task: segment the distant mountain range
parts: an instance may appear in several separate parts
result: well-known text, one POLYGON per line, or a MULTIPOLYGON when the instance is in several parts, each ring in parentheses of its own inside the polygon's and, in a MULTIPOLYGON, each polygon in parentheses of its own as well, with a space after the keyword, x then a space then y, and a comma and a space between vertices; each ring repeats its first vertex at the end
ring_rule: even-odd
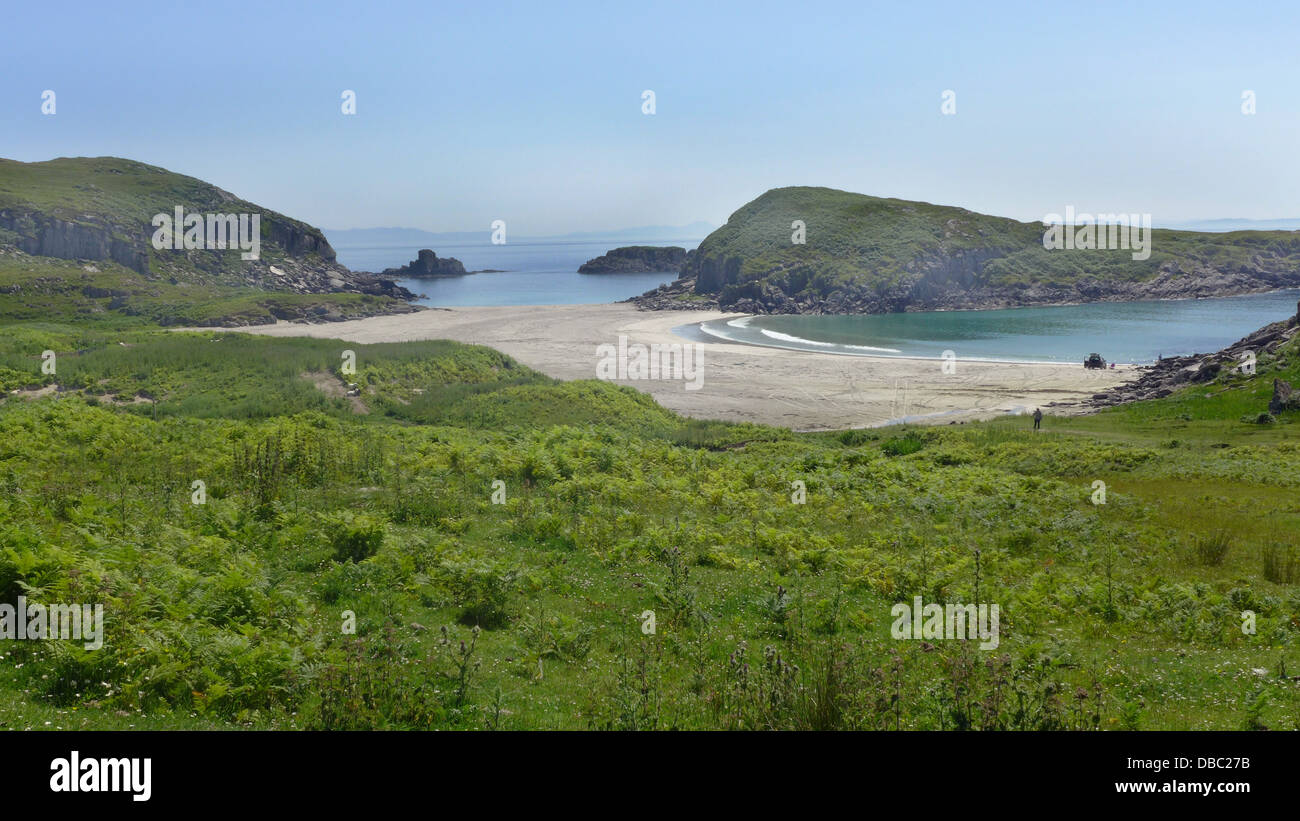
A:
MULTIPOLYGON (((435 249, 440 246, 455 245, 491 244, 491 229, 487 227, 480 231, 462 232, 432 232, 413 228, 382 227, 378 228, 322 229, 333 247, 380 246, 421 246, 435 249)), ((584 241, 609 240, 615 244, 630 241, 663 241, 701 239, 717 228, 709 222, 698 221, 682 226, 644 226, 606 231, 576 232, 559 235, 542 236, 508 235, 509 241, 584 241)))
MULTIPOLYGON (((491 230, 451 232, 433 232, 420 229, 397 227, 377 227, 373 228, 321 229, 333 247, 354 247, 419 246, 433 248, 440 246, 490 244, 491 230)), ((708 221, 697 221, 686 225, 676 226, 644 226, 606 231, 574 232, 559 235, 511 236, 512 241, 584 241, 609 240, 612 244, 640 241, 650 242, 701 239, 719 228, 708 221)), ((1300 230, 1300 217, 1294 218, 1261 220, 1237 218, 1224 218, 1167 223, 1157 226, 1162 228, 1209 232, 1226 232, 1242 230, 1300 230)))
POLYGON ((1159 226, 1165 228, 1209 232, 1226 232, 1244 230, 1280 230, 1291 231, 1300 230, 1300 217, 1279 219, 1259 219, 1225 218, 1189 221, 1163 224, 1159 226))

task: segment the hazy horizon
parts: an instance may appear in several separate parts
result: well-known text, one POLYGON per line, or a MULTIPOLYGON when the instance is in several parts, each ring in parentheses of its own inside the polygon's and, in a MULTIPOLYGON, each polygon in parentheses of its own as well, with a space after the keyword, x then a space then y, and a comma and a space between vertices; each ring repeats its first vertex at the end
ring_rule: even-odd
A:
MULTIPOLYGON (((1256 219, 1218 216, 1164 223, 1156 223, 1153 227, 1162 228, 1211 232, 1239 230, 1300 230, 1300 217, 1288 218, 1284 217, 1262 218, 1256 219), (1244 225, 1259 226, 1243 229, 1244 225)), ((636 226, 589 232, 568 232, 552 234, 522 235, 518 238, 530 239, 601 238, 634 233, 645 230, 663 232, 675 229, 689 230, 698 225, 711 225, 706 234, 722 226, 702 221, 680 226, 636 226)), ((330 234, 371 231, 408 231, 438 237, 455 237, 468 238, 482 236, 485 241, 490 241, 490 230, 464 231, 437 231, 408 226, 359 226, 346 228, 317 226, 323 232, 330 234)), ((698 237, 682 234, 681 239, 689 239, 698 237)))
POLYGON ((171 37, 139 23, 158 10, 141 2, 113 9, 58 2, 12 9, 8 31, 33 33, 6 43, 0 94, 12 112, 2 154, 27 162, 61 156, 125 156, 209 181, 240 196, 319 226, 418 226, 433 232, 479 231, 501 218, 515 237, 611 231, 639 225, 723 224, 733 211, 771 188, 802 184, 949 205, 1025 221, 1063 211, 1151 213, 1155 224, 1217 219, 1290 219, 1300 181, 1289 134, 1300 133, 1294 16, 1283 3, 1241 3, 1228 16, 1211 4, 1163 3, 1124 8, 1122 20, 1098 7, 1045 9, 1026 3, 987 8, 945 3, 903 8, 892 4, 664 4, 638 9, 577 2, 549 8, 514 5, 442 9, 411 2, 357 12, 333 1, 309 7, 234 3, 203 19, 204 35, 223 48, 197 49, 179 27, 171 37), (55 114, 41 113, 46 90, 57 93, 55 114), (355 92, 355 114, 342 113, 345 91, 355 92), (642 113, 647 89, 654 92, 654 114, 642 113), (954 113, 942 113, 949 90, 954 113))

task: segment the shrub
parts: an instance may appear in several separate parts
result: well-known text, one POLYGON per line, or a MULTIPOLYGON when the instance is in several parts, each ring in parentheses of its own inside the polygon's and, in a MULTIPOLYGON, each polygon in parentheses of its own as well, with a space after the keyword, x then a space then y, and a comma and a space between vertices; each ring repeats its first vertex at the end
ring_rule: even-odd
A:
POLYGON ((915 433, 909 433, 904 436, 891 439, 882 443, 882 449, 888 456, 901 456, 919 452, 924 446, 924 440, 915 433))
POLYGON ((877 438, 877 436, 859 428, 854 430, 847 430, 840 433, 837 438, 840 443, 847 446, 857 446, 877 438))
POLYGON ((1201 564, 1208 566, 1218 566, 1222 565, 1232 547, 1231 537, 1225 532, 1221 531, 1214 534, 1197 538, 1194 545, 1196 555, 1201 564))
POLYGON ((450 590, 461 610, 458 620, 461 624, 489 629, 500 628, 508 623, 510 617, 507 608, 510 595, 519 576, 513 571, 504 571, 492 563, 480 560, 459 561, 447 560, 442 563, 439 574, 443 582, 450 590))
POLYGON ((382 545, 385 535, 384 522, 364 514, 355 515, 347 511, 335 517, 326 524, 326 532, 336 560, 342 562, 346 561, 359 562, 376 554, 382 545))
POLYGON ((1273 543, 1265 546, 1262 556, 1262 570, 1264 578, 1269 581, 1280 584, 1290 584, 1300 582, 1300 558, 1291 546, 1273 543))

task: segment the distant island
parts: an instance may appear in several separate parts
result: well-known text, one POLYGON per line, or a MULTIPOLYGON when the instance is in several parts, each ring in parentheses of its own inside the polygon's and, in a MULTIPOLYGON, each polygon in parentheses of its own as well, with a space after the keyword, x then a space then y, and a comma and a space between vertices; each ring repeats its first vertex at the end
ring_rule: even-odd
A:
POLYGON ((405 266, 386 269, 381 275, 385 277, 398 278, 430 278, 454 276, 462 276, 468 273, 461 262, 457 259, 450 257, 440 259, 432 249, 422 249, 418 251, 417 258, 405 266))
MULTIPOLYGON (((677 281, 631 301, 648 310, 706 307, 751 314, 859 314, 1224 296, 1300 287, 1300 231, 1256 230, 1215 233, 1160 229, 1144 230, 1148 253, 1139 259, 1128 249, 1044 248, 1044 224, 981 214, 961 208, 812 187, 772 189, 736 211, 685 259, 677 281)), ((1106 234, 1106 225, 1097 220, 1096 235, 1106 234)))
POLYGON ((588 261, 578 268, 578 273, 587 274, 622 273, 647 273, 680 272, 688 256, 684 248, 676 246, 665 247, 653 246, 627 246, 614 249, 601 256, 588 261))

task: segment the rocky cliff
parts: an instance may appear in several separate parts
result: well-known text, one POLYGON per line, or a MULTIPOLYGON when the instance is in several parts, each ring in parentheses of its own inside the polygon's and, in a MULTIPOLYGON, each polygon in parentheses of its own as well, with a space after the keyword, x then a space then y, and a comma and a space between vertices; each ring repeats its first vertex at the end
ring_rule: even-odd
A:
POLYGON ((28 254, 66 259, 111 260, 140 273, 148 273, 148 254, 144 247, 148 237, 138 233, 134 237, 126 228, 103 223, 92 218, 84 222, 66 221, 43 213, 16 209, 2 209, 0 213, 0 229, 12 232, 14 245, 28 254))

